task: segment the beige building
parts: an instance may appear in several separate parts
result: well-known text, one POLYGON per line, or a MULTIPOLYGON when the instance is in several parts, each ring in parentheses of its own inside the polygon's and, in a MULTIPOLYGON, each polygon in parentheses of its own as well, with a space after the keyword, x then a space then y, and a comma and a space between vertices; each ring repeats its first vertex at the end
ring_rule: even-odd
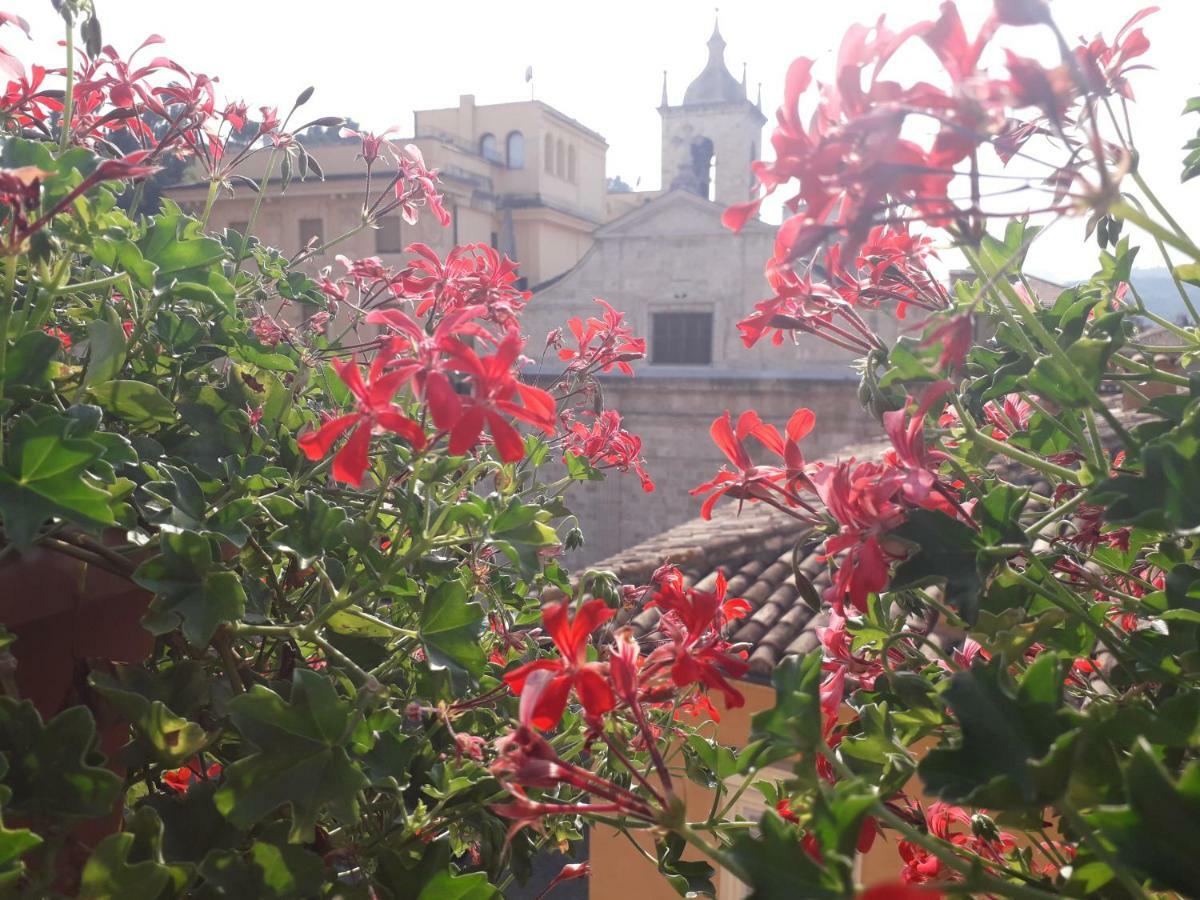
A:
MULTIPOLYGON (((415 112, 412 137, 394 139, 396 144, 416 143, 429 166, 439 169, 452 226, 444 229, 429 215, 410 226, 397 214, 386 216, 375 229, 361 231, 332 248, 315 266, 329 264, 338 253, 353 258, 378 256, 391 266, 404 262, 403 248, 416 241, 427 243, 441 254, 458 244, 479 242, 492 245, 521 262, 521 272, 531 286, 562 273, 582 257, 591 244, 591 233, 606 219, 605 160, 607 145, 602 136, 544 103, 535 100, 479 106, 472 95, 462 95, 456 107, 415 112)), ((262 240, 291 254, 315 237, 328 242, 361 224, 364 167, 358 139, 311 142, 308 147, 323 169, 324 178, 292 179, 285 192, 271 191, 263 200, 253 233, 262 240)), ((210 218, 210 227, 245 229, 257 196, 247 186, 218 198, 210 218)), ((194 182, 170 189, 169 196, 192 210, 202 208, 209 185, 194 182)), ((256 180, 262 178, 268 154, 259 152, 238 173, 256 180)), ((386 187, 385 163, 377 163, 374 190, 386 187)))

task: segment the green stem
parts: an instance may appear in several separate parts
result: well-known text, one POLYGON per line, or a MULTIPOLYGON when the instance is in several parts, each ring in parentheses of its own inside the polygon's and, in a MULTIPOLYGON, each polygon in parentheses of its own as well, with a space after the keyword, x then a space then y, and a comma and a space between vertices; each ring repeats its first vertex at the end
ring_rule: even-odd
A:
MULTIPOLYGON (((1126 446, 1131 449, 1139 446, 1116 418, 1094 389, 1080 373, 1064 349, 1045 327, 1037 316, 1037 311, 1023 302, 1006 278, 1000 277, 995 284, 1003 298, 1001 307, 1010 306, 1021 318, 1028 329, 1042 346, 1043 350, 1054 359, 1067 377, 1088 402, 1105 420, 1126 446)), ((971 251, 963 249, 974 269, 982 274, 986 272, 979 258, 971 251)))
POLYGON ((1061 505, 1051 510, 1025 530, 1025 535, 1031 539, 1036 539, 1047 526, 1069 514, 1084 501, 1086 494, 1082 491, 1078 491, 1075 496, 1061 505))
POLYGON ((5 281, 4 294, 0 301, 0 464, 4 461, 4 443, 2 439, 4 401, 5 376, 9 338, 8 334, 10 321, 16 301, 15 290, 17 263, 17 256, 8 256, 5 260, 5 281))
POLYGON ((245 258, 249 243, 249 235, 253 232, 273 171, 278 155, 278 150, 273 148, 269 156, 263 178, 260 184, 247 226, 240 245, 232 279, 235 283, 245 258))
POLYGON ((66 28, 65 47, 66 51, 65 74, 65 83, 59 146, 60 151, 65 152, 70 142, 70 132, 73 115, 73 96, 75 76, 74 67, 74 43, 73 22, 69 16, 66 19, 66 28))
POLYGON ((361 686, 376 683, 376 679, 360 667, 318 633, 311 633, 307 639, 318 646, 331 661, 347 671, 352 679, 361 686))
POLYGON ((972 441, 996 453, 1007 457, 1044 473, 1076 485, 1082 484, 1077 472, 995 439, 979 430, 968 413, 961 405, 957 398, 952 398, 952 402, 958 410, 963 427, 972 441))
POLYGON ((1113 362, 1131 370, 1136 374, 1146 376, 1146 380, 1154 380, 1178 386, 1189 387, 1190 383, 1186 377, 1162 371, 1138 362, 1120 354, 1113 354, 1112 358, 1113 362))
POLYGON ((1131 178, 1157 211, 1178 235, 1186 239, 1186 233, 1161 202, 1143 178, 1138 170, 1134 169, 1131 173, 1131 178))
MULTIPOLYGON (((1125 650, 1104 627, 1092 619, 1077 597, 1052 576, 1038 557, 1030 556, 1029 569, 1036 569, 1044 579, 1043 583, 1036 582, 1023 573, 1009 567, 1007 571, 1018 583, 1042 596, 1084 625, 1127 671, 1132 682, 1136 682, 1136 661, 1130 659, 1125 650)), ((1162 670, 1158 664, 1143 659, 1150 669, 1157 671, 1169 680, 1176 681, 1175 676, 1162 670)))
MULTIPOLYGON (((213 178, 210 183, 203 212, 201 219, 201 225, 203 230, 207 229, 209 218, 219 191, 219 181, 213 178)), ((250 230, 248 225, 247 230, 250 230)))
POLYGON ((1149 896, 1143 888, 1103 843, 1086 822, 1071 801, 1064 798, 1059 805, 1060 811, 1080 837, 1105 864, 1109 867, 1116 877, 1131 895, 1138 900, 1149 900, 1149 896))
POLYGON ((1200 249, 1186 237, 1182 237, 1153 220, 1143 212, 1128 202, 1122 201, 1111 207, 1109 211, 1114 217, 1130 222, 1164 243, 1186 254, 1194 260, 1200 261, 1200 249))

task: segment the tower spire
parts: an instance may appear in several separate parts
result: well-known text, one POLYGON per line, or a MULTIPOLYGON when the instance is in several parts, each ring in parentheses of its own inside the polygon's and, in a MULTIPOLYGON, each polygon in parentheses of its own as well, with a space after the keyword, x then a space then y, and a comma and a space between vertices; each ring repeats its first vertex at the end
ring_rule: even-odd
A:
POLYGON ((666 68, 663 71, 663 78, 661 102, 661 107, 665 108, 669 106, 667 82, 667 76, 668 74, 666 68))
POLYGON ((714 7, 714 26, 712 35, 707 43, 709 48, 710 66, 714 60, 722 61, 726 44, 719 30, 719 7, 714 7))

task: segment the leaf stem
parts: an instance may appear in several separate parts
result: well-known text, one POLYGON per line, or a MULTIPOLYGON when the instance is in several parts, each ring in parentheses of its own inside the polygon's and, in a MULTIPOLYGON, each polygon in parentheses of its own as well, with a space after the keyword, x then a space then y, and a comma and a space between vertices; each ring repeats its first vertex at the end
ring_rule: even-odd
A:
POLYGON ((71 15, 64 16, 66 22, 65 49, 66 53, 65 70, 65 83, 59 145, 60 152, 65 152, 69 145, 72 120, 73 116, 73 98, 75 77, 73 20, 71 15))

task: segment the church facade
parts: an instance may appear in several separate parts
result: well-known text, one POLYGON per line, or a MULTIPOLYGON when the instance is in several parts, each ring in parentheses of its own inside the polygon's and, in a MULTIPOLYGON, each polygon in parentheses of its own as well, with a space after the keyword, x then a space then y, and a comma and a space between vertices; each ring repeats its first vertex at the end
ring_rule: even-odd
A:
MULTIPOLYGON (((725 460, 708 435, 712 420, 728 409, 735 416, 750 408, 781 427, 796 408, 806 406, 815 411, 819 424, 804 446, 814 458, 875 436, 880 427, 862 411, 856 399, 857 383, 850 355, 817 339, 801 338, 797 345, 743 347, 736 325, 767 292, 763 269, 773 250, 775 228, 756 220, 734 235, 719 222, 724 208, 754 195, 750 164, 760 157, 765 115, 724 63, 724 40, 714 28, 706 67, 687 87, 678 105, 671 105, 664 80, 662 103, 662 191, 610 195, 610 210, 619 214, 595 230, 590 250, 570 270, 537 290, 525 313, 525 324, 533 338, 573 317, 592 315, 597 296, 624 312, 637 333, 647 338, 648 357, 635 365, 636 377, 601 377, 603 406, 621 411, 626 428, 642 437, 644 454, 657 490, 646 495, 635 477, 615 475, 572 493, 587 544, 571 558, 576 565, 604 558, 697 515, 700 504, 687 491, 710 478, 725 460)), ((549 362, 532 370, 549 377, 556 371, 549 362)), ((885 334, 890 322, 872 323, 885 334)))

